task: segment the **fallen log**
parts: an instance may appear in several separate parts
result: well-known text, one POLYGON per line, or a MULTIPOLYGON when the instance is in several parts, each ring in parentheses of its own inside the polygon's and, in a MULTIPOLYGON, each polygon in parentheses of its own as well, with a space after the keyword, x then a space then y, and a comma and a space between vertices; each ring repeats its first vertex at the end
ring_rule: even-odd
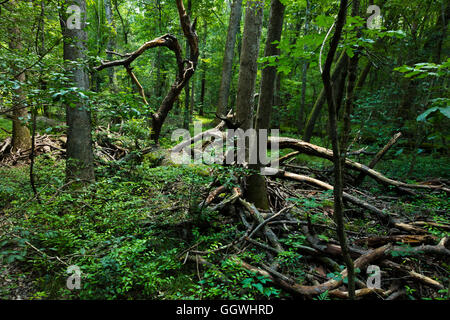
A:
MULTIPOLYGON (((281 170, 277 170, 275 177, 280 178, 284 178, 300 182, 303 182, 311 184, 323 189, 328 190, 334 190, 333 186, 327 183, 311 177, 303 175, 297 174, 292 173, 281 170)), ((390 216, 383 211, 368 203, 345 192, 343 194, 343 199, 374 213, 379 217, 385 222, 389 222, 390 216)))
MULTIPOLYGON (((280 149, 292 149, 301 153, 322 158, 333 161, 333 154, 332 150, 296 139, 283 137, 268 137, 268 149, 272 145, 278 145, 280 149)), ((347 168, 361 172, 369 176, 378 182, 384 185, 389 185, 401 188, 436 190, 442 190, 450 193, 450 189, 442 186, 415 184, 408 184, 388 178, 379 172, 372 169, 367 166, 346 158, 345 161, 345 165, 347 168)))

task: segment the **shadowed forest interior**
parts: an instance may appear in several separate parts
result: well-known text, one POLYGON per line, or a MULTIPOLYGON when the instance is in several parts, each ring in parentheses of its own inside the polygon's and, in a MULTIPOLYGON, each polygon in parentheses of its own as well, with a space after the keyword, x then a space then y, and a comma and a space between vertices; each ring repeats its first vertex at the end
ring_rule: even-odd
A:
POLYGON ((450 300, 450 273, 450 167, 448 141, 450 136, 449 39, 450 2, 441 0, 0 0, 0 243, 0 300, 55 300, 137 299, 166 300, 242 299, 247 300, 450 300))

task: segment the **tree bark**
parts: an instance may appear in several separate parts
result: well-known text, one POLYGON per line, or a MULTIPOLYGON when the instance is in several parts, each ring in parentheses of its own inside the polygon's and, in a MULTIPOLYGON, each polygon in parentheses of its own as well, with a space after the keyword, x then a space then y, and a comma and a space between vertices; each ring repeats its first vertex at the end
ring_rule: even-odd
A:
MULTIPOLYGON (((239 75, 236 102, 236 109, 237 121, 244 131, 253 128, 253 117, 254 95, 255 86, 257 74, 257 60, 259 52, 260 38, 263 19, 264 0, 248 0, 246 10, 241 55, 239 75)), ((265 180, 260 174, 256 173, 247 177, 247 183, 246 198, 258 208, 263 209, 267 209, 269 205, 268 202, 265 180)), ((249 156, 249 149, 246 142, 246 159, 248 162, 249 156)), ((257 170, 260 166, 249 166, 249 168, 257 170)))
MULTIPOLYGON (((260 90, 256 122, 256 129, 269 129, 274 98, 275 84, 277 73, 276 66, 265 66, 262 71, 261 85, 260 90)), ((273 43, 280 41, 282 32, 285 7, 279 0, 272 0, 271 5, 268 29, 264 57, 277 56, 281 53, 278 47, 278 43, 273 43)))
MULTIPOLYGON (((310 113, 306 123, 305 130, 303 138, 304 141, 309 142, 312 136, 315 124, 320 114, 323 105, 326 101, 326 97, 324 88, 322 88, 310 113)), ((336 83, 341 73, 346 66, 347 62, 347 56, 344 50, 340 56, 332 73, 331 77, 331 81, 334 85, 336 83)))
POLYGON ((222 69, 222 75, 217 106, 216 110, 216 114, 223 116, 228 112, 228 101, 231 83, 233 67, 234 50, 236 41, 236 36, 240 27, 241 16, 242 10, 242 0, 234 0, 232 5, 228 28, 227 37, 224 54, 222 69))
MULTIPOLYGON (((208 67, 207 63, 203 61, 203 68, 201 82, 200 104, 199 116, 203 116, 204 114, 204 105, 205 101, 206 85, 206 75, 208 67)), ((208 30, 207 26, 207 22, 205 19, 204 26, 203 49, 203 56, 205 57, 206 48, 207 30, 208 30)))
MULTIPOLYGON (((66 180, 80 179, 86 181, 90 181, 94 180, 92 141, 91 130, 91 119, 88 105, 80 100, 78 96, 74 97, 70 97, 74 100, 73 106, 70 102, 66 104, 66 120, 68 127, 67 131, 66 174, 66 180)), ((81 90, 89 90, 89 79, 88 74, 84 66, 79 64, 87 57, 85 55, 87 35, 85 30, 86 8, 86 4, 85 0, 65 1, 65 6, 62 7, 60 21, 64 42, 63 49, 64 55, 64 59, 67 63, 67 69, 70 73, 71 84, 81 90), (81 29, 69 29, 66 24, 67 22, 67 16, 66 9, 69 4, 76 4, 81 10, 81 29), (79 63, 69 71, 69 65, 76 62, 79 63)))
MULTIPOLYGON (((111 1, 112 0, 104 0, 105 14, 109 29, 107 48, 108 51, 113 51, 115 48, 115 36, 116 30, 114 21, 113 16, 111 1)), ((117 83, 115 72, 113 68, 109 68, 108 71, 109 80, 110 86, 111 86, 113 91, 116 91, 117 83)), ((112 60, 112 54, 108 52, 107 56, 108 60, 112 60)))
POLYGON ((332 144, 334 169, 334 212, 333 216, 337 224, 336 231, 342 250, 343 257, 348 270, 348 290, 350 299, 355 299, 355 268, 349 250, 344 227, 344 223, 343 212, 344 208, 342 199, 343 192, 342 168, 337 125, 337 108, 333 96, 333 90, 330 75, 331 66, 341 35, 345 23, 347 6, 347 0, 341 0, 340 7, 336 24, 336 29, 332 39, 322 75, 328 107, 330 136, 332 144))
MULTIPOLYGON (((298 120, 297 125, 298 131, 301 135, 304 127, 304 117, 306 102, 307 77, 307 72, 309 68, 309 62, 305 61, 303 64, 302 73, 302 79, 301 100, 300 107, 298 113, 298 120)), ((310 21, 310 1, 306 0, 305 26, 304 36, 305 36, 309 33, 310 21)), ((304 48, 305 52, 308 48, 305 44, 304 48)))
MULTIPOLYGON (((26 80, 25 71, 16 76, 16 81, 18 81, 18 88, 14 90, 15 100, 17 101, 13 101, 12 118, 12 122, 13 126, 12 131, 12 152, 16 152, 20 150, 25 150, 31 148, 31 138, 30 131, 24 123, 28 120, 28 109, 25 105, 26 97, 22 88, 26 80)), ((9 30, 11 37, 9 44, 11 50, 19 52, 23 50, 21 35, 21 31, 17 21, 13 21, 14 26, 9 30)), ((16 73, 20 71, 16 66, 12 66, 12 70, 16 73)), ((12 1, 12 6, 17 7, 16 1, 12 1)))

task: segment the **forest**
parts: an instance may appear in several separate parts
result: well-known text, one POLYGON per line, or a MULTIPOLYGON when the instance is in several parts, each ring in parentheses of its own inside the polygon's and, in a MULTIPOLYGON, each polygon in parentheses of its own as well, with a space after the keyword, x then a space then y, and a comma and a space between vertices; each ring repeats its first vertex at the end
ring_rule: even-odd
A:
POLYGON ((450 2, 441 0, 0 0, 0 300, 262 300, 266 301, 319 300, 450 300, 450 153, 447 143, 450 137, 450 45, 449 40, 450 2))

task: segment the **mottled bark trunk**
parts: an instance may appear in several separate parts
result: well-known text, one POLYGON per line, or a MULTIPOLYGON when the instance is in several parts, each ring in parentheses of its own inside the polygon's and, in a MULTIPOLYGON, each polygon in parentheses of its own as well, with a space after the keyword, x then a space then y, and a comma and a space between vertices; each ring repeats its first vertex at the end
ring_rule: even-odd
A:
MULTIPOLYGON (((191 103, 190 94, 190 84, 189 79, 186 84, 184 89, 185 91, 185 106, 184 115, 183 128, 185 129, 189 129, 190 118, 190 101, 191 103)), ((185 43, 186 59, 190 61, 189 46, 189 42, 187 39, 185 43)), ((188 0, 187 9, 187 14, 191 16, 192 5, 192 1, 188 0)))
MULTIPOLYGON (((31 135, 26 123, 28 119, 28 109, 25 103, 26 97, 22 87, 27 79, 24 71, 15 77, 16 79, 18 88, 14 90, 14 97, 12 115, 12 121, 13 125, 12 132, 12 153, 20 150, 24 151, 31 147, 31 135)), ((10 31, 11 39, 9 43, 9 48, 14 51, 23 51, 21 35, 21 31, 17 24, 19 23, 15 21, 15 26, 8 31, 10 31)), ((11 69, 16 73, 20 71, 14 64, 11 69)), ((17 6, 17 2, 13 1, 12 6, 17 6)))
MULTIPOLYGON (((236 109, 237 121, 243 130, 247 130, 253 127, 253 116, 254 94, 257 72, 257 61, 259 50, 260 39, 263 17, 264 0, 248 0, 246 9, 244 29, 242 45, 238 85, 236 101, 236 109)), ((257 173, 250 175, 247 179, 247 183, 246 198, 258 208, 265 209, 269 207, 266 187, 264 177, 257 173)), ((259 166, 249 165, 250 169, 259 169, 259 166)), ((246 147, 246 159, 249 159, 248 147, 246 147)))
POLYGON ((259 53, 260 38, 262 25, 264 0, 249 0, 247 3, 241 53, 241 57, 236 102, 236 108, 237 120, 240 124, 242 129, 246 130, 252 127, 252 123, 254 100, 254 94, 257 72, 257 60, 259 53))
MULTIPOLYGON (((94 181, 93 158, 91 128, 91 121, 89 107, 75 95, 69 98, 74 101, 66 104, 67 139, 66 166, 66 180, 80 179, 86 181, 94 181)), ((67 63, 67 68, 72 82, 71 86, 74 86, 81 90, 89 90, 89 79, 87 71, 82 62, 86 57, 85 55, 87 34, 85 30, 86 8, 85 0, 66 1, 62 9, 60 22, 64 41, 63 49, 64 55, 64 59, 67 63), (67 15, 66 10, 67 6, 73 4, 79 6, 81 10, 81 29, 69 29, 67 25, 67 15), (78 65, 72 66, 77 61, 78 65)))
POLYGON ((217 115, 225 116, 228 111, 228 101, 231 83, 233 66, 234 51, 236 40, 236 36, 239 30, 242 10, 242 0, 234 0, 232 5, 225 48, 224 55, 222 70, 222 75, 220 87, 219 92, 219 97, 216 110, 217 115))
MULTIPOLYGON (((277 71, 275 66, 265 66, 262 72, 261 84, 256 122, 256 129, 269 129, 274 98, 275 86, 277 71)), ((272 0, 271 5, 268 29, 264 55, 267 57, 280 55, 280 50, 277 48, 278 44, 273 42, 280 42, 283 25, 285 6, 278 0, 272 0)))

